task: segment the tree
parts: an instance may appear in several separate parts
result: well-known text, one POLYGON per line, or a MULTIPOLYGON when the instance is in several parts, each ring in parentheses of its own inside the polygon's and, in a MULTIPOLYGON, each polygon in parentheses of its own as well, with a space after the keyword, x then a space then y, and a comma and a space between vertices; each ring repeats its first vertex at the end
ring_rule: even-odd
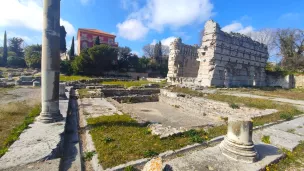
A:
POLYGON ((152 56, 153 58, 154 53, 155 45, 154 45, 149 44, 145 45, 142 49, 144 53, 144 55, 151 58, 152 56))
POLYGON ((37 44, 38 45, 33 45, 26 47, 24 51, 25 51, 25 61, 27 66, 31 68, 41 68, 41 60, 42 50, 42 46, 37 44))
POLYGON ((15 56, 9 56, 7 60, 7 64, 8 66, 17 67, 26 67, 25 61, 24 58, 19 57, 15 56))
POLYGON ((7 64, 8 51, 7 46, 7 35, 5 30, 4 37, 3 50, 2 59, 2 63, 5 67, 7 64))
POLYGON ((75 55, 74 41, 74 37, 73 35, 71 47, 69 51, 69 55, 70 59, 73 59, 75 55))
POLYGON ((282 56, 281 64, 282 66, 285 70, 296 71, 303 71, 304 69, 304 30, 296 29, 279 29, 278 31, 277 29, 276 37, 274 42, 276 46, 279 50, 279 55, 282 56))
POLYGON ((16 53, 17 57, 22 57, 23 59, 24 55, 23 50, 21 46, 23 44, 24 40, 22 38, 14 37, 10 39, 9 40, 9 51, 11 51, 15 53, 16 53))
POLYGON ((276 31, 274 29, 264 28, 266 29, 257 30, 259 31, 250 32, 246 34, 248 36, 254 40, 264 44, 267 46, 269 55, 272 56, 276 55, 275 49, 274 42, 276 35, 276 31))
POLYGON ((130 50, 132 49, 126 46, 124 47, 118 47, 118 58, 119 60, 127 55, 131 53, 132 50, 130 50))
POLYGON ((67 33, 64 26, 60 26, 60 51, 61 53, 65 53, 67 49, 66 46, 66 35, 67 33))
POLYGON ((95 39, 94 43, 94 47, 96 45, 100 45, 100 40, 98 35, 95 39))

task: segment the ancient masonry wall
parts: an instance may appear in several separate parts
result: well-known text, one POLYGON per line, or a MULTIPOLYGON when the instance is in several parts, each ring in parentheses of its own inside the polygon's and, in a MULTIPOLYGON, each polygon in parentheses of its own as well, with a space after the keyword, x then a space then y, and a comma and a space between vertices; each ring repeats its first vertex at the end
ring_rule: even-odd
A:
POLYGON ((183 44, 181 39, 179 38, 173 41, 170 45, 170 51, 168 65, 168 75, 167 73, 168 82, 176 82, 178 77, 191 77, 196 78, 198 74, 199 64, 197 60, 198 56, 197 52, 198 46, 194 46, 183 44))
POLYGON ((196 84, 202 86, 223 86, 227 87, 238 86, 265 86, 265 71, 264 69, 269 56, 266 45, 260 43, 252 40, 250 38, 237 33, 231 33, 229 34, 222 31, 220 27, 216 22, 210 20, 206 22, 204 30, 203 42, 201 46, 198 50, 198 54, 200 63, 196 84))

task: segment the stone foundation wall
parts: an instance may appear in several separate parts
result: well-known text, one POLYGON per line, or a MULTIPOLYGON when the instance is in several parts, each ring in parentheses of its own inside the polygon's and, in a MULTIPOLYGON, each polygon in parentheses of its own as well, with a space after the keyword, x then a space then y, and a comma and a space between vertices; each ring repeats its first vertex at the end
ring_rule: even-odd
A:
POLYGON ((178 77, 196 77, 198 73, 199 63, 197 60, 198 54, 197 56, 197 52, 198 46, 194 46, 183 44, 181 39, 179 38, 174 40, 174 42, 170 44, 170 52, 168 62, 168 75, 167 73, 168 82, 172 82, 176 81, 174 79, 178 77))
POLYGON ((279 87, 287 89, 293 88, 295 87, 294 80, 294 76, 292 75, 288 75, 284 76, 280 75, 279 76, 275 75, 271 75, 267 74, 266 81, 267 86, 272 87, 279 87))
POLYGON ((294 76, 295 84, 295 88, 304 88, 304 75, 296 75, 294 76))
POLYGON ((131 96, 119 96, 111 97, 115 100, 120 103, 132 103, 149 102, 155 102, 159 101, 159 97, 158 94, 153 94, 151 95, 143 95, 137 96, 139 95, 131 96))
POLYGON ((138 95, 149 95, 156 94, 160 93, 160 90, 156 88, 157 89, 150 88, 152 89, 134 89, 130 90, 126 89, 102 89, 101 91, 104 93, 105 97, 121 96, 138 95))

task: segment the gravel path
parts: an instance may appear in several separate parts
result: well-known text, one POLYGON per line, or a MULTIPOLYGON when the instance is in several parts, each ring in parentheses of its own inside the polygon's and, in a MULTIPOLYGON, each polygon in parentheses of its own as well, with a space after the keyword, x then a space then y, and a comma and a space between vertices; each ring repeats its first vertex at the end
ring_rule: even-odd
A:
POLYGON ((9 90, 5 92, 1 92, 0 95, 0 104, 6 104, 12 102, 23 101, 25 100, 30 104, 36 103, 41 100, 41 92, 40 88, 38 88, 22 86, 23 87, 17 87, 13 89, 9 90))

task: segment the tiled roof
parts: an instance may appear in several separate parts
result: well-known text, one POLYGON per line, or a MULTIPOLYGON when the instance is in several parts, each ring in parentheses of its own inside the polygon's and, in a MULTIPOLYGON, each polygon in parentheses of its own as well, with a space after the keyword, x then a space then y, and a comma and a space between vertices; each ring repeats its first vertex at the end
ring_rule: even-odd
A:
POLYGON ((79 27, 78 32, 81 31, 91 32, 97 34, 101 34, 108 35, 113 37, 117 37, 114 35, 100 30, 94 29, 90 29, 80 28, 79 27))

